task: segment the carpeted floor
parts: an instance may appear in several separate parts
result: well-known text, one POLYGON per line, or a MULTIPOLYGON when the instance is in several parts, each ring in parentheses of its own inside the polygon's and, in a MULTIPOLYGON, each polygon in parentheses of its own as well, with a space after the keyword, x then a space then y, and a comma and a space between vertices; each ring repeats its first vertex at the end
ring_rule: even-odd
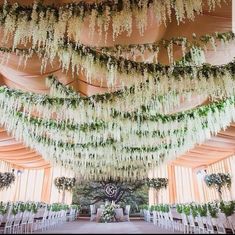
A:
MULTIPOLYGON (((50 229, 46 231, 42 232, 36 232, 39 233, 49 234, 47 233, 53 234, 57 233, 62 234, 73 234, 71 233, 78 234, 132 234, 156 234, 161 233, 159 234, 177 233, 175 232, 163 229, 153 225, 153 223, 148 223, 142 220, 133 220, 129 222, 109 223, 101 223, 91 222, 88 220, 80 219, 80 220, 72 222, 68 222, 58 226, 54 229, 50 229)), ((178 234, 180 234, 179 231, 178 234)))

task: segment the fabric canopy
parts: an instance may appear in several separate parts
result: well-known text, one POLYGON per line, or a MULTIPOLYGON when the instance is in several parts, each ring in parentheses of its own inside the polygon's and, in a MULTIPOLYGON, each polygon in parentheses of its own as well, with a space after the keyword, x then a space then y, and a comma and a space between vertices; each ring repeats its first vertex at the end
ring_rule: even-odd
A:
MULTIPOLYGON (((187 20, 178 26, 175 19, 166 27, 158 23, 151 15, 151 9, 149 10, 148 21, 148 26, 145 32, 144 36, 140 36, 135 26, 130 37, 123 32, 114 42, 112 38, 112 32, 111 28, 108 34, 107 44, 104 44, 104 40, 93 40, 88 37, 88 21, 83 25, 81 42, 87 45, 100 46, 112 46, 116 44, 152 43, 161 39, 168 39, 173 37, 182 36, 191 37, 194 32, 198 36, 215 32, 223 32, 231 30, 232 26, 232 0, 227 4, 223 3, 221 8, 217 7, 216 11, 210 12, 205 7, 203 15, 197 16, 194 22, 187 20)), ((48 66, 45 72, 41 73, 41 61, 35 56, 27 61, 27 65, 19 65, 19 57, 13 54, 8 58, 8 62, 0 65, 0 74, 2 75, 0 79, 1 84, 5 84, 10 87, 43 94, 49 93, 45 83, 45 78, 50 74, 57 76, 58 80, 64 84, 73 86, 75 90, 85 96, 89 96, 94 94, 108 92, 107 84, 102 84, 98 81, 102 74, 97 74, 97 81, 90 83, 86 82, 86 78, 82 72, 74 76, 69 71, 68 73, 62 72, 59 61, 53 64, 48 66)), ((234 124, 227 130, 222 132, 217 136, 208 141, 185 154, 173 162, 176 164, 189 166, 194 168, 203 165, 207 165, 220 160, 233 154, 235 150, 235 142, 232 138, 235 134, 235 129, 234 124)), ((42 157, 33 150, 26 148, 23 144, 16 141, 7 134, 4 129, 0 129, 0 159, 23 168, 45 168, 49 167, 49 163, 42 159, 42 157)), ((206 54, 206 62, 214 64, 223 64, 231 61, 235 53, 235 46, 233 42, 226 46, 220 45, 216 52, 209 48, 206 54)), ((187 110, 202 104, 208 99, 205 97, 196 97, 190 102, 182 102, 181 106, 171 112, 187 110)), ((168 64, 167 53, 162 51, 159 57, 159 61, 168 64)), ((56 1, 48 0, 44 3, 54 3, 59 4, 70 1, 65 0, 61 1, 56 1)), ((178 59, 181 55, 180 50, 176 50, 174 55, 178 59)), ((152 55, 146 55, 144 60, 148 60, 152 55)), ((30 1, 20 0, 19 3, 27 3, 30 1)), ((98 36, 98 29, 96 33, 98 36)))
POLYGON ((217 136, 213 137, 202 144, 197 146, 183 155, 179 157, 174 161, 172 163, 177 165, 181 165, 188 166, 193 168, 197 168, 203 166, 207 166, 213 163, 223 160, 223 159, 235 154, 235 138, 234 140, 235 132, 235 123, 232 123, 230 127, 226 130, 220 132, 217 136))
POLYGON ((19 168, 27 168, 34 169, 46 168, 50 167, 50 164, 46 161, 36 152, 26 147, 21 143, 17 142, 15 139, 8 135, 4 129, 0 127, 0 161, 2 160, 11 164, 19 168))

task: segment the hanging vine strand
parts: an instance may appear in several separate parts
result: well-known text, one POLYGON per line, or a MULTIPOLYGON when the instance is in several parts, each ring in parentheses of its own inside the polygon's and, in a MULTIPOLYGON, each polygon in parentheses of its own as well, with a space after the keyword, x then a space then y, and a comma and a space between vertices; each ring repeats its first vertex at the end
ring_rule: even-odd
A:
POLYGON ((131 35, 133 26, 133 19, 135 19, 138 31, 142 36, 147 27, 149 8, 153 11, 154 16, 160 24, 165 23, 172 18, 172 14, 174 11, 178 23, 185 20, 186 18, 194 20, 194 16, 202 13, 203 6, 209 6, 210 11, 214 10, 216 6, 220 6, 222 2, 227 2, 224 0, 200 0, 196 1, 180 0, 149 0, 145 1, 139 0, 121 0, 116 2, 110 1, 105 1, 98 3, 88 3, 84 1, 77 3, 70 3, 57 7, 54 5, 44 5, 39 1, 35 1, 33 5, 29 6, 19 5, 19 3, 9 4, 6 0, 0 8, 0 21, 4 31, 4 40, 8 41, 13 34, 13 48, 20 44, 25 44, 32 42, 32 47, 47 46, 48 42, 52 41, 56 45, 67 35, 69 39, 74 39, 77 44, 83 31, 81 29, 85 19, 89 18, 89 34, 92 39, 95 33, 95 28, 98 27, 98 33, 100 37, 104 33, 106 42, 109 27, 112 26, 113 32, 113 40, 123 32, 127 32, 128 37, 131 35))

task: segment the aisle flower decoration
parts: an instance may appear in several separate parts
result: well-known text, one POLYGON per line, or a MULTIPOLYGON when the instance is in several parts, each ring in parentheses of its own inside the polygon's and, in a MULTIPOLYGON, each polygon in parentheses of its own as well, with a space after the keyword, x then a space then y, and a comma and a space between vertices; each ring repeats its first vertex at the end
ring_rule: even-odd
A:
POLYGON ((56 187, 57 187, 60 192, 60 190, 71 191, 75 186, 76 180, 75 178, 63 177, 57 177, 56 179, 55 177, 54 183, 56 187))
POLYGON ((0 171, 0 190, 6 189, 12 185, 10 184, 13 184, 15 180, 15 176, 14 172, 9 172, 1 173, 0 171))
POLYGON ((108 29, 112 26, 114 39, 123 32, 127 32, 128 37, 131 35, 134 21, 141 36, 147 27, 148 11, 149 7, 153 11, 154 17, 161 23, 166 23, 171 17, 174 12, 178 23, 188 18, 194 20, 195 15, 201 14, 204 6, 209 6, 209 10, 214 10, 216 6, 221 4, 222 0, 200 0, 196 1, 180 0, 146 0, 148 1, 136 0, 134 1, 128 0, 115 1, 108 1, 89 3, 82 1, 78 3, 70 3, 59 6, 44 4, 39 1, 35 1, 33 5, 24 6, 17 3, 11 4, 6 0, 0 8, 0 13, 1 25, 3 29, 4 40, 7 41, 13 34, 13 48, 20 44, 26 44, 31 41, 33 47, 42 46, 47 47, 49 43, 53 40, 53 44, 57 47, 64 35, 68 35, 68 39, 73 39, 78 44, 82 33, 81 29, 84 21, 87 19, 89 20, 89 37, 94 38, 95 30, 97 26, 99 35, 105 34, 105 40, 107 37, 108 29))
POLYGON ((230 188, 231 186, 231 175, 228 173, 213 173, 209 175, 206 175, 204 179, 207 186, 210 187, 214 187, 218 191, 220 199, 222 199, 222 188, 225 187, 230 188))

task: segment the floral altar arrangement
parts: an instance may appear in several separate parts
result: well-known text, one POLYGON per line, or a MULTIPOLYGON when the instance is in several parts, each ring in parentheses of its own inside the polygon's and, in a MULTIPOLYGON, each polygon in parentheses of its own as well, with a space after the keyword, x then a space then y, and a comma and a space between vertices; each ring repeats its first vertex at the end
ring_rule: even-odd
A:
POLYGON ((113 221, 114 219, 115 214, 115 210, 116 206, 113 204, 107 204, 109 205, 105 205, 104 210, 101 216, 100 221, 102 223, 109 223, 113 221))
POLYGON ((212 173, 214 174, 206 175, 204 179, 207 186, 210 187, 214 187, 218 191, 220 199, 222 199, 222 187, 225 187, 230 188, 231 186, 231 175, 228 173, 212 173))
POLYGON ((59 191, 61 190, 70 191, 74 188, 76 181, 76 179, 75 178, 63 177, 58 177, 56 178, 55 178, 54 182, 56 187, 57 187, 59 191))
POLYGON ((2 190, 9 187, 15 180, 15 176, 14 172, 9 172, 1 173, 0 171, 0 190, 2 190))

